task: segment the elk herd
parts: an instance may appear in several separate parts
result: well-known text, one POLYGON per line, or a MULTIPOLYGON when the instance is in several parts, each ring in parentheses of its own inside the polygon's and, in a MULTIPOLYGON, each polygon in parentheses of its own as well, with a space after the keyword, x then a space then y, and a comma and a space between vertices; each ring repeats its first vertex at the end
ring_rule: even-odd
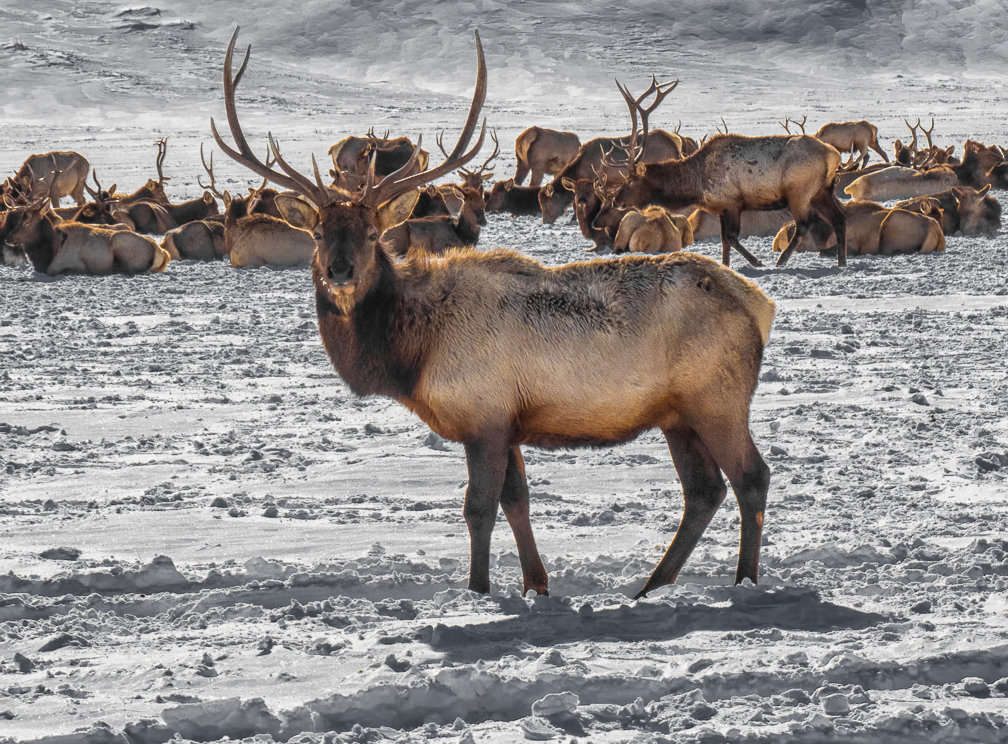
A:
POLYGON ((561 447, 620 444, 655 426, 664 434, 684 490, 682 525, 638 597, 675 579, 725 495, 727 476, 739 505, 741 538, 736 580, 756 580, 770 472, 748 432, 749 408, 776 307, 754 284, 727 268, 733 249, 753 265, 763 265, 740 241, 751 235, 773 236, 780 266, 796 251, 832 252, 843 266, 847 255, 943 251, 946 235, 997 232, 1002 210, 987 191, 1008 186, 1006 151, 968 141, 960 158, 931 144, 921 149, 914 124, 911 145, 897 144, 892 166, 867 121, 824 125, 813 137, 788 117, 783 135, 745 136, 723 131, 700 140, 649 126, 649 118, 679 82, 652 82, 640 96, 617 83, 629 115, 629 135, 581 140, 577 134, 530 126, 515 141, 516 173, 486 189, 499 143, 477 169, 464 168, 483 148, 488 123, 480 120, 488 72, 477 32, 477 83, 463 129, 450 153, 437 138, 443 162, 433 167, 420 138, 348 137, 332 146, 327 179, 313 156, 310 176, 288 164, 271 134, 264 161, 254 153, 241 128, 234 95, 249 64, 251 45, 236 73, 232 68, 237 28, 223 59, 223 92, 230 144, 211 118, 211 132, 219 149, 263 180, 243 195, 218 190, 211 156, 202 158, 208 181, 202 198, 177 204, 168 199, 162 167, 168 142, 158 141, 157 176, 132 194, 103 189, 85 157, 68 151, 34 155, 3 186, 0 240, 6 259, 25 257, 44 274, 162 272, 171 260, 228 258, 233 266, 311 265, 321 340, 342 380, 356 395, 383 395, 401 402, 441 436, 464 444, 469 477, 463 512, 471 535, 470 590, 489 592, 490 535, 501 506, 517 542, 525 591, 548 592, 548 579, 533 538, 522 446, 561 447), (631 254, 550 268, 508 249, 474 251, 488 213, 536 216, 551 224, 570 208, 590 251, 631 254), (722 247, 721 263, 681 249, 719 234, 722 247), (454 172, 462 182, 434 186, 435 181, 454 172), (869 149, 887 162, 868 167, 869 149), (63 196, 74 197, 76 208, 59 208, 63 196), (888 208, 872 200, 905 200, 888 208))

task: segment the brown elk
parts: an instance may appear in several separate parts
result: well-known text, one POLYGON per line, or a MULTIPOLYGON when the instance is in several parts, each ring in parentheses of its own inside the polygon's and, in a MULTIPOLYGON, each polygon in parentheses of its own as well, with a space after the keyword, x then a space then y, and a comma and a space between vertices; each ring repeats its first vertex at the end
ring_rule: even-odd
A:
POLYGON ((167 251, 173 260, 183 259, 208 261, 222 258, 228 251, 225 238, 225 224, 220 221, 206 221, 200 220, 190 222, 184 225, 168 231, 161 243, 161 247, 167 251))
POLYGON ((776 307, 751 282, 705 258, 686 253, 664 256, 636 256, 551 268, 509 251, 452 251, 441 257, 417 255, 396 263, 378 246, 378 233, 410 213, 418 187, 470 161, 482 145, 486 122, 474 148, 464 152, 474 132, 485 95, 486 68, 477 33, 478 68, 476 89, 464 128, 446 163, 407 178, 392 173, 378 185, 370 173, 360 193, 337 195, 324 189, 316 167, 314 184, 276 155, 284 174, 268 170, 253 155, 238 124, 233 91, 249 57, 232 79, 230 67, 237 31, 224 58, 225 103, 238 151, 217 140, 229 155, 256 172, 300 192, 306 200, 284 199, 279 203, 311 215, 317 248, 312 268, 320 335, 337 372, 354 394, 391 396, 415 413, 439 435, 464 444, 470 477, 463 510, 470 536, 470 590, 490 592, 490 537, 501 505, 515 535, 525 590, 547 593, 548 578, 535 543, 529 516, 529 491, 520 446, 566 447, 624 442, 657 425, 664 432, 684 489, 685 510, 674 540, 639 595, 673 581, 727 492, 721 471, 727 474, 741 509, 741 538, 736 581, 756 580, 770 472, 752 440, 748 426, 749 408, 776 307), (599 370, 608 370, 619 383, 599 389, 599 370))
MULTIPOLYGON (((628 138, 596 138, 582 145, 576 157, 555 176, 552 182, 542 186, 539 197, 544 224, 550 224, 563 215, 568 207, 573 203, 573 192, 564 186, 564 179, 573 184, 581 179, 597 177, 604 174, 610 177, 623 177, 622 170, 626 163, 628 138)), ((641 161, 646 163, 682 158, 682 139, 677 135, 658 129, 643 138, 641 161)), ((636 122, 636 111, 640 111, 644 132, 648 130, 648 116, 678 84, 678 80, 660 84, 653 76, 651 85, 635 102, 634 122, 636 122), (656 99, 646 108, 640 107, 641 102, 653 93, 656 99)))
POLYGON ((478 243, 480 226, 486 224, 484 212, 485 205, 481 191, 471 188, 454 186, 462 203, 458 216, 438 215, 406 220, 386 230, 381 237, 381 244, 391 255, 401 256, 412 250, 434 255, 443 253, 450 248, 472 247, 478 243))
MULTIPOLYGON (((485 200, 483 182, 493 176, 492 170, 488 170, 488 166, 499 155, 499 144, 495 130, 491 130, 491 137, 494 144, 494 149, 488 158, 475 170, 459 169, 458 173, 462 176, 461 190, 453 184, 445 184, 437 187, 450 214, 457 215, 462 211, 465 191, 470 190, 478 192, 478 199, 470 198, 473 202, 472 207, 479 215, 479 225, 487 224, 483 215, 485 208, 485 200)), ((438 146, 442 153, 447 157, 439 135, 437 139, 438 146)))
POLYGON ((614 252, 619 253, 627 251, 649 253, 674 252, 693 243, 692 229, 688 220, 684 215, 668 213, 663 207, 649 206, 642 210, 630 209, 622 219, 614 243, 614 252))
POLYGON ((809 135, 750 137, 732 134, 715 134, 694 154, 684 159, 653 163, 641 163, 637 138, 637 122, 635 114, 641 107, 624 87, 620 87, 631 113, 632 129, 630 151, 635 153, 627 169, 626 180, 613 199, 614 208, 624 209, 655 204, 676 211, 693 204, 720 215, 723 263, 728 266, 731 248, 736 248, 752 265, 763 265, 739 243, 741 213, 745 210, 763 211, 787 208, 798 223, 794 244, 780 254, 777 265, 786 263, 799 239, 811 226, 813 217, 817 212, 832 224, 839 238, 838 265, 846 264, 843 236, 844 217, 832 188, 842 158, 836 149, 809 135))
POLYGON ((909 198, 936 193, 959 185, 958 178, 950 166, 939 166, 921 171, 896 165, 858 177, 844 191, 855 200, 868 201, 874 200, 883 201, 909 198))
MULTIPOLYGON (((896 255, 918 252, 922 253, 943 252, 946 246, 944 237, 940 223, 930 216, 921 212, 896 208, 889 211, 881 225, 879 241, 879 253, 885 255, 896 255)), ((921 208, 932 214, 937 208, 936 204, 925 204, 921 208)))
POLYGON ((897 207, 914 211, 920 211, 925 199, 939 203, 942 214, 941 224, 944 235, 953 235, 960 230, 963 235, 995 234, 1001 227, 1001 206, 995 198, 988 195, 989 185, 979 190, 969 187, 958 187, 942 192, 897 203, 897 207))
POLYGON ((114 193, 114 187, 110 190, 114 199, 118 200, 120 206, 124 207, 130 203, 143 200, 151 201, 158 204, 165 205, 169 202, 163 183, 171 178, 163 175, 162 167, 166 154, 167 138, 155 141, 158 151, 158 155, 156 159, 156 167, 158 175, 158 180, 148 179, 145 185, 129 194, 114 193))
POLYGON ((557 175, 577 156, 581 147, 581 143, 576 133, 531 126, 516 137, 515 148, 517 167, 513 182, 517 185, 521 184, 527 174, 531 173, 529 186, 539 188, 545 174, 557 175))
MULTIPOLYGON (((264 179, 258 187, 248 187, 248 193, 247 208, 248 214, 263 214, 280 219, 284 219, 274 201, 280 193, 275 189, 268 187, 268 179, 264 179)), ((224 194, 217 190, 213 168, 213 152, 210 156, 209 165, 204 155, 201 143, 201 159, 203 166, 209 177, 209 184, 204 184, 198 177, 196 183, 226 204, 231 198, 229 194, 226 200, 224 194)), ((267 151, 266 163, 268 167, 274 164, 271 153, 267 151)), ((213 215, 205 219, 218 220, 213 215)), ((225 219, 220 219, 222 225, 225 219)))
POLYGON ((541 215, 541 208, 539 202, 539 187, 533 186, 517 186, 513 178, 495 183, 486 199, 486 211, 493 213, 499 213, 508 212, 511 216, 534 215, 541 215))
POLYGON ((607 196, 606 189, 607 183, 604 175, 599 179, 580 179, 575 184, 565 183, 565 187, 574 193, 574 211, 582 235, 593 242, 594 246, 587 250, 592 251, 614 246, 616 233, 619 226, 618 219, 614 226, 595 226, 594 222, 601 210, 607 196))
MULTIPOLYGON (((745 210, 741 212, 739 224, 739 239, 751 237, 766 237, 776 235, 781 226, 794 219, 790 212, 786 209, 758 211, 745 210)), ((721 239, 721 228, 720 215, 712 213, 700 207, 691 211, 688 218, 692 233, 694 242, 716 238, 721 239)))
POLYGON ((869 148, 879 154, 885 162, 889 163, 888 157, 878 144, 877 137, 877 128, 866 120, 852 122, 834 123, 829 123, 821 127, 815 135, 817 139, 833 147, 840 153, 858 151, 862 169, 866 166, 869 158, 868 152, 869 148))
MULTIPOLYGON (((228 254, 232 265, 237 268, 249 266, 304 266, 310 264, 315 251, 315 241, 307 225, 297 223, 295 217, 284 219, 253 211, 257 194, 255 192, 243 198, 233 197, 225 190, 224 253, 228 254)), ((278 196, 278 201, 284 197, 278 196)))
POLYGON ((20 194, 29 202, 42 198, 49 199, 53 208, 58 207, 62 196, 71 196, 79 207, 85 205, 84 188, 90 169, 90 163, 83 155, 72 151, 55 151, 38 155, 31 155, 23 164, 16 175, 9 181, 14 195, 20 194))
POLYGON ((72 222, 62 222, 55 224, 47 218, 48 203, 41 201, 27 207, 18 208, 22 211, 18 225, 7 237, 7 242, 21 247, 37 271, 52 276, 63 274, 105 275, 112 274, 132 274, 163 271, 170 260, 169 254, 149 238, 136 234, 123 227, 101 227, 72 222))
MULTIPOLYGON (((376 175, 384 177, 401 168, 411 157, 415 148, 412 142, 406 136, 390 139, 386 136, 379 139, 371 129, 365 137, 350 136, 329 147, 328 153, 333 161, 334 167, 330 172, 336 186, 355 192, 362 186, 368 170, 370 161, 374 158, 376 175)), ((418 172, 426 169, 429 156, 422 148, 410 172, 418 172)))

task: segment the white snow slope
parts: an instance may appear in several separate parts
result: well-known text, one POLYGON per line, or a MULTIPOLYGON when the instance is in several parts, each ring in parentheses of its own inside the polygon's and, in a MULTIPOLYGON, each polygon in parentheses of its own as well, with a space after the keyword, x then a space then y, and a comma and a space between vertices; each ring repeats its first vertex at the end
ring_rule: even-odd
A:
MULTIPOLYGON (((744 269, 779 306, 752 409, 752 433, 773 471, 759 586, 733 586, 739 519, 729 496, 675 585, 632 601, 676 531, 681 509, 679 481, 658 431, 618 448, 527 452, 534 524, 553 596, 522 598, 515 546, 503 518, 494 536, 491 597, 466 592, 469 542, 461 512, 467 476, 462 446, 441 440, 392 400, 356 398, 341 384, 319 343, 309 272, 174 262, 163 275, 41 278, 24 265, 0 266, 0 742, 152 744, 169 741, 515 742, 526 738, 602 742, 996 742, 1008 740, 1008 374, 1008 239, 951 237, 944 255, 852 259, 844 271, 817 256, 797 255, 786 270, 744 269)), ((254 55, 237 100, 246 131, 259 147, 270 129, 299 167, 344 135, 376 129, 426 137, 460 126, 474 77, 473 29, 478 27, 487 51, 489 91, 485 112, 503 142, 496 177, 511 175, 513 136, 533 123, 593 134, 625 132, 627 115, 611 78, 641 90, 651 74, 683 81, 651 122, 700 137, 724 117, 733 132, 778 133, 781 119, 808 114, 810 132, 827 121, 866 117, 877 124, 887 151, 906 131, 902 118, 936 117, 935 144, 959 144, 967 137, 1008 145, 1007 10, 1004 2, 535 3, 531 2, 182 2, 143 6, 57 1, 0 4, 0 174, 12 173, 30 152, 75 148, 88 156, 102 181, 132 190, 153 173, 153 140, 168 135, 168 193, 177 200, 199 195, 199 142, 210 144, 209 116, 224 119, 219 80, 223 50, 237 22, 254 55)), ((552 265, 582 259, 586 244, 573 225, 491 215, 480 246, 505 245, 552 265)), ((218 184, 236 190, 259 180, 217 153, 218 184)), ((771 240, 751 237, 746 246, 767 261, 771 240)), ((720 255, 713 242, 694 250, 720 255)))

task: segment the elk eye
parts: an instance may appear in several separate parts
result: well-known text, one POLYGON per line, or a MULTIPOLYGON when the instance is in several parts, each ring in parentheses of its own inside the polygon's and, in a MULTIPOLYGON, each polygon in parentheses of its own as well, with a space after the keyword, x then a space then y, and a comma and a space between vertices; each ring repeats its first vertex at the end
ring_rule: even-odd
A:
POLYGON ((367 236, 367 240, 370 242, 374 242, 378 240, 378 233, 375 231, 370 231, 367 236))
POLYGON ((314 239, 318 241, 322 241, 323 237, 321 233, 315 230, 314 235, 314 239))

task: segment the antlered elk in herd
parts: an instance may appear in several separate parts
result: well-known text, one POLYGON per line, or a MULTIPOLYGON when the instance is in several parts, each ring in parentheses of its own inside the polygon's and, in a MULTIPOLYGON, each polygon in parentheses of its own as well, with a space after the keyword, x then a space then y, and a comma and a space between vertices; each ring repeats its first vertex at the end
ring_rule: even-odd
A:
MULTIPOLYGON (((479 225, 486 225, 484 214, 485 208, 485 202, 483 182, 494 176, 492 170, 488 170, 489 165, 499 155, 499 144, 495 131, 491 131, 491 137, 494 143, 494 148, 491 154, 481 165, 478 169, 472 170, 461 168, 458 171, 462 178, 461 188, 454 184, 445 184, 437 187, 450 214, 459 214, 463 209, 463 205, 466 199, 465 194, 469 193, 470 209, 478 213, 479 225)), ((437 139, 438 146, 442 153, 447 157, 439 135, 437 139)), ((466 243, 466 245, 474 245, 474 243, 466 243)))
MULTIPOLYGON (((721 216, 722 262, 727 266, 731 248, 735 247, 752 265, 763 265, 739 243, 740 216, 743 210, 769 210, 787 207, 797 222, 795 243, 782 252, 777 262, 780 266, 787 261, 799 239, 809 228, 816 212, 832 223, 838 236, 838 266, 846 263, 843 237, 844 217, 831 188, 842 159, 836 149, 809 135, 749 137, 732 134, 715 134, 694 154, 685 159, 643 164, 640 152, 643 144, 638 141, 636 112, 641 111, 641 99, 634 99, 627 89, 619 86, 631 113, 632 130, 629 149, 632 154, 623 185, 612 199, 615 208, 624 209, 655 204, 674 211, 694 204, 721 216)), ((646 145, 647 130, 644 126, 643 139, 646 145)))
POLYGON ((28 206, 16 208, 18 223, 6 238, 7 242, 21 246, 37 271, 53 276, 61 274, 87 274, 91 275, 132 274, 163 271, 170 259, 169 255, 150 238, 134 233, 124 226, 101 227, 71 222, 54 222, 60 218, 47 214, 50 205, 43 200, 28 206))
POLYGON ((622 215, 617 215, 612 224, 603 226, 594 224, 601 210, 606 197, 606 187, 607 181, 604 175, 598 179, 579 179, 575 184, 565 183, 565 187, 574 193, 574 211, 582 235, 594 243, 594 247, 587 250, 599 250, 605 247, 612 247, 615 243, 615 238, 622 215))
POLYGON ((821 127, 815 136, 821 141, 833 147, 841 153, 858 151, 859 159, 862 168, 866 166, 869 158, 868 152, 869 148, 879 154, 885 162, 889 164, 889 160, 883 149, 879 146, 877 138, 877 128, 866 120, 838 123, 829 123, 821 127))
POLYGON ((26 201, 31 202, 43 198, 49 199, 53 208, 58 207, 62 196, 71 196, 79 207, 86 203, 84 196, 84 186, 90 170, 90 163, 83 155, 72 151, 55 151, 43 154, 33 155, 26 159, 16 175, 8 180, 12 197, 20 196, 26 201))
MULTIPOLYGON (((411 159, 415 148, 412 142, 406 137, 389 139, 387 131, 385 137, 380 138, 375 135, 372 128, 365 137, 352 136, 343 139, 330 147, 328 153, 332 159, 335 168, 330 171, 336 186, 354 191, 360 188, 366 176, 370 161, 374 158, 376 175, 384 177, 400 168, 411 159)), ((410 169, 411 174, 426 169, 429 155, 426 151, 421 150, 410 169)))
POLYGON ((525 130, 516 138, 515 147, 517 166, 513 181, 517 185, 521 185, 526 175, 531 173, 530 186, 539 187, 545 174, 556 175, 578 155, 581 144, 577 135, 572 132, 559 131, 533 126, 525 130))
MULTIPOLYGON (((610 177, 623 177, 622 169, 626 161, 627 138, 596 138, 582 145, 576 157, 563 168, 550 183, 544 185, 540 191, 539 198, 544 224, 550 224, 560 217, 573 202, 574 194, 564 184, 574 184, 579 180, 606 175, 610 177)), ((641 162, 649 163, 682 158, 682 141, 679 135, 655 129, 643 142, 639 156, 641 162)), ((654 91, 655 100, 647 109, 639 108, 645 130, 647 129, 647 116, 654 110, 664 97, 676 87, 678 80, 662 84, 661 88, 656 87, 658 82, 653 78, 652 85, 639 99, 638 104, 654 91)))
POLYGON ((747 429, 750 404, 775 307, 753 284, 709 259, 686 253, 658 257, 635 256, 550 268, 508 250, 448 252, 443 258, 416 254, 396 263, 378 244, 379 233, 410 213, 419 187, 471 160, 482 146, 485 123, 474 148, 464 152, 475 130, 486 91, 486 68, 477 33, 478 80, 465 126, 445 163, 409 177, 395 172, 377 184, 371 171, 361 192, 351 193, 326 190, 315 166, 315 184, 291 167, 272 146, 282 173, 266 168, 253 154, 238 124, 233 91, 247 65, 249 52, 235 77, 230 74, 237 29, 225 56, 224 83, 227 115, 237 149, 227 146, 213 127, 216 141, 232 158, 305 198, 277 197, 282 211, 298 211, 312 226, 317 248, 312 268, 320 335, 341 379, 358 395, 389 395, 405 405, 441 436, 464 444, 470 476, 463 509, 471 539, 470 590, 489 592, 490 537, 501 505, 516 538, 525 590, 547 593, 547 576, 535 544, 529 517, 529 493, 520 445, 554 447, 624 442, 657 425, 665 435, 684 489, 684 518, 672 543, 640 595, 674 580, 727 491, 720 471, 727 473, 741 508, 741 542, 736 580, 756 580, 769 473, 747 429), (619 380, 600 389, 598 379, 619 380))

